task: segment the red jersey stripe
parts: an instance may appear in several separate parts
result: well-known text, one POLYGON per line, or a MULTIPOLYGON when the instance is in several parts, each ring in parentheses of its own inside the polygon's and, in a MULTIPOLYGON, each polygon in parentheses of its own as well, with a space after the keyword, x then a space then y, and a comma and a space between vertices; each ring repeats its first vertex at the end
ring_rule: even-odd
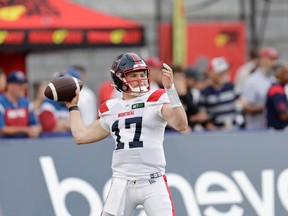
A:
POLYGON ((175 211, 174 205, 171 194, 167 181, 167 176, 165 175, 163 175, 164 183, 165 181, 166 188, 168 192, 170 201, 171 201, 172 211, 172 216, 176 216, 175 211))
POLYGON ((158 101, 158 100, 161 96, 164 92, 165 94, 165 90, 163 89, 159 89, 157 90, 151 94, 147 100, 147 102, 149 102, 158 101))
POLYGON ((107 105, 105 101, 104 103, 102 103, 99 109, 99 110, 101 114, 109 110, 109 107, 108 109, 107 105))

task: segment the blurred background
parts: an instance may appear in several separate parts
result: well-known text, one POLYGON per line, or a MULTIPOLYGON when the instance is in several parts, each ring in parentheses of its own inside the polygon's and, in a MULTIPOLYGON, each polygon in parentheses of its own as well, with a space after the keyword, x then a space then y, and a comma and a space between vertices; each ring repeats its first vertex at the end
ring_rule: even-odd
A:
MULTIPOLYGON (((181 32, 181 24, 177 24, 173 21, 174 7, 175 2, 171 0, 152 0, 142 1, 136 0, 114 1, 110 0, 102 1, 77 0, 65 1, 32 1, 18 1, 27 6, 25 15, 22 9, 16 6, 6 13, 13 13, 14 21, 10 20, 9 25, 2 27, 3 19, 0 24, 1 35, 0 53, 0 65, 7 73, 13 69, 21 69, 29 75, 29 96, 34 97, 36 87, 41 80, 50 80, 53 74, 66 68, 70 65, 75 65, 79 64, 85 66, 88 72, 87 85, 96 90, 103 81, 110 78, 109 71, 113 59, 119 54, 125 52, 137 52, 145 58, 149 56, 158 56, 169 64, 173 63, 173 52, 177 52, 172 46, 183 43, 183 39, 173 42, 172 36, 173 22, 175 31, 181 32), (87 30, 96 29, 111 34, 114 29, 114 39, 108 39, 89 41, 82 39, 86 36, 87 30), (45 42, 45 36, 32 32, 28 38, 29 28, 34 29, 46 29, 58 30, 58 38, 64 37, 57 42, 53 41, 45 42), (20 30, 25 31, 24 41, 15 41, 17 34, 12 35, 11 31, 20 30), (135 36, 132 32, 129 39, 121 39, 125 33, 121 30, 127 31, 136 26, 135 36), (72 42, 79 32, 70 32, 74 29, 83 30, 85 36, 77 41, 72 42), (112 17, 119 21, 113 21, 114 25, 108 19, 112 17), (82 12, 83 7, 89 10, 89 13, 82 12), (34 17, 38 18, 41 22, 33 22, 34 17), (33 35, 35 42, 27 39, 33 35), (9 34, 5 36, 7 29, 9 34), (71 8, 70 12, 66 8, 71 8)), ((227 56, 232 63, 231 78, 233 79, 236 68, 246 61, 249 49, 270 46, 275 47, 283 56, 287 56, 288 45, 287 41, 288 33, 287 27, 288 21, 288 2, 284 0, 202 0, 194 1, 182 0, 183 14, 178 15, 186 20, 187 24, 186 51, 184 64, 188 65, 195 64, 205 67, 209 58, 215 55, 227 56)), ((0 6, 17 5, 17 1, 1 1, 0 6)), ((5 19, 5 13, 1 13, 1 18, 5 19)), ((17 37, 21 37, 20 31, 17 37)))

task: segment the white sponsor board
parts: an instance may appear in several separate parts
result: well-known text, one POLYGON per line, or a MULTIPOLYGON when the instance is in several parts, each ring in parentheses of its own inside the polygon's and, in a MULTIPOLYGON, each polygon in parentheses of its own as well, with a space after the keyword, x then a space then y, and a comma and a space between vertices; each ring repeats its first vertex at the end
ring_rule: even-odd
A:
MULTIPOLYGON (((269 216, 288 215, 288 156, 287 133, 258 133, 211 134, 189 135, 182 136, 178 134, 167 135, 165 145, 165 151, 167 162, 167 177, 174 201, 177 215, 186 216, 235 216, 250 215, 269 216)), ((100 215, 104 201, 109 190, 111 173, 110 165, 113 146, 110 139, 94 145, 77 146, 71 137, 65 138, 10 140, 1 140, 0 151, 0 216, 7 216, 19 215, 40 216, 100 215)), ((136 216, 146 216, 143 209, 139 207, 136 216)))
MULTIPOLYGON (((203 205, 208 206, 204 209, 203 214, 209 216, 224 216, 228 215, 235 216, 239 216, 244 215, 245 209, 239 205, 246 199, 253 208, 256 214, 260 216, 275 216, 275 193, 278 198, 282 206, 288 211, 288 169, 282 171, 276 180, 275 175, 273 170, 264 170, 260 173, 261 179, 261 188, 262 194, 258 193, 247 175, 244 171, 233 171, 230 176, 220 172, 214 171, 208 171, 201 174, 197 179, 193 188, 191 184, 181 175, 174 173, 168 173, 169 185, 174 188, 180 193, 184 203, 185 209, 188 215, 202 216, 199 206, 203 205), (218 205, 229 205, 230 208, 224 212, 218 210, 214 207, 218 205), (219 191, 208 191, 213 186, 218 186, 223 189, 219 191)), ((66 178, 59 181, 52 157, 41 157, 40 161, 42 169, 53 206, 55 215, 60 216, 70 216, 65 203, 65 198, 69 192, 78 192, 86 198, 89 204, 90 210, 90 216, 96 215, 100 215, 103 206, 103 202, 100 197, 101 191, 97 191, 91 184, 82 179, 73 177, 66 178)), ((106 183, 102 191, 102 198, 105 199, 109 190, 111 178, 106 183)))

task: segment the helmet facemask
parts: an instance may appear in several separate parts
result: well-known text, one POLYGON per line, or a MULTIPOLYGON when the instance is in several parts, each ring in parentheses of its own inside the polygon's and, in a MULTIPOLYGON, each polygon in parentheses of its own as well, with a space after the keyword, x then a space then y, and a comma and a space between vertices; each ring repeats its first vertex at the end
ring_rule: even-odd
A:
POLYGON ((122 88, 123 92, 124 92, 130 95, 136 96, 140 96, 149 91, 150 90, 150 86, 149 71, 148 69, 143 69, 145 70, 131 71, 120 72, 120 75, 122 72, 122 76, 121 79, 123 80, 123 84, 122 88), (127 78, 126 78, 128 74, 134 72, 138 73, 142 72, 143 71, 145 72, 145 76, 142 77, 144 78, 140 78, 134 79, 127 81, 127 78))

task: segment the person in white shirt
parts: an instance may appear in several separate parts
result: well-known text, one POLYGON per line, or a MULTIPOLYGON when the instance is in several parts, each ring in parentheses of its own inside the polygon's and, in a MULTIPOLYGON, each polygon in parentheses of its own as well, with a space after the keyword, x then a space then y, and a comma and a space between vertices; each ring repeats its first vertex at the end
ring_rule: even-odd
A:
POLYGON ((110 191, 104 205, 102 215, 103 216, 123 215, 128 216, 132 215, 138 205, 142 205, 147 215, 160 216, 174 216, 175 212, 167 183, 167 178, 165 174, 165 167, 166 163, 164 153, 163 145, 165 128, 167 123, 179 131, 185 131, 188 125, 186 115, 176 91, 173 82, 173 73, 171 68, 167 65, 163 63, 162 76, 162 83, 165 89, 150 91, 149 68, 141 57, 134 53, 124 53, 117 57, 113 63, 110 72, 115 88, 122 93, 122 97, 111 99, 103 103, 99 109, 99 114, 100 118, 95 121, 89 126, 85 126, 82 119, 77 105, 79 100, 79 92, 76 91, 76 97, 70 102, 66 102, 66 105, 69 109, 72 134, 77 144, 84 144, 97 142, 111 135, 115 142, 115 149, 113 153, 112 166, 112 181, 110 191))
POLYGON ((252 74, 256 69, 258 65, 259 59, 259 54, 257 51, 253 50, 251 50, 249 54, 250 59, 238 68, 236 72, 235 83, 235 88, 242 93, 246 82, 250 74, 252 74))
POLYGON ((87 73, 86 69, 82 66, 78 65, 75 65, 68 69, 68 74, 70 70, 73 73, 72 71, 73 69, 79 72, 79 77, 75 77, 81 80, 84 84, 80 92, 81 97, 79 99, 79 108, 81 113, 82 119, 86 125, 88 125, 92 123, 97 117, 97 102, 96 95, 93 90, 88 87, 86 83, 86 77, 87 73))
POLYGON ((249 76, 243 90, 243 93, 239 104, 241 108, 245 114, 246 124, 246 129, 262 129, 266 128, 266 118, 265 107, 267 91, 275 79, 273 72, 273 67, 276 65, 279 53, 274 49, 269 47, 261 50, 259 62, 259 66, 255 72, 249 76))
POLYGON ((151 90, 155 90, 161 88, 163 88, 162 83, 162 74, 163 62, 157 57, 151 56, 147 58, 145 62, 150 69, 150 88, 151 90))

